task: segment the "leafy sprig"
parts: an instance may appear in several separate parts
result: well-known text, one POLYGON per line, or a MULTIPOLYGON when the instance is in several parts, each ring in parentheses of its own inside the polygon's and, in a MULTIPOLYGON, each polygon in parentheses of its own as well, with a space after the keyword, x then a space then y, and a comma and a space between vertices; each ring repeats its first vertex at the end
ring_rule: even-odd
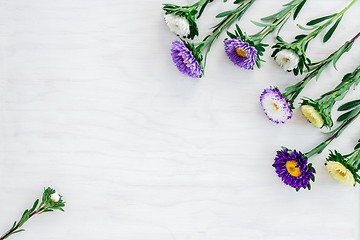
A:
POLYGON ((249 36, 255 39, 253 40, 256 41, 260 41, 260 42, 269 34, 274 31, 277 26, 281 25, 278 31, 277 36, 281 29, 285 24, 290 17, 293 12, 293 17, 294 21, 305 4, 307 0, 294 0, 284 5, 283 4, 284 8, 283 9, 276 13, 266 17, 260 19, 263 21, 272 21, 272 23, 268 23, 252 21, 251 22, 257 26, 262 27, 264 28, 257 33, 249 36))
POLYGON ((314 78, 318 79, 321 74, 323 71, 325 69, 332 63, 335 69, 336 69, 336 64, 337 62, 343 54, 347 52, 352 48, 353 44, 356 40, 356 39, 360 37, 360 31, 357 35, 350 40, 344 43, 341 47, 326 58, 325 59, 318 62, 314 63, 311 64, 310 69, 311 71, 306 75, 304 79, 293 85, 285 89, 285 93, 283 93, 283 96, 287 98, 290 103, 292 104, 291 108, 294 109, 293 104, 296 99, 298 96, 302 91, 310 80, 314 78))
POLYGON ((308 34, 301 34, 296 36, 294 42, 288 43, 279 36, 276 37, 278 41, 273 47, 275 49, 271 57, 276 57, 277 53, 284 49, 289 49, 296 53, 299 57, 299 62, 297 67, 293 71, 294 75, 302 74, 305 70, 310 71, 311 60, 306 56, 306 51, 309 44, 311 40, 317 37, 320 32, 321 32, 332 24, 332 27, 328 30, 323 39, 324 43, 328 41, 331 37, 338 26, 342 18, 345 13, 357 0, 352 0, 352 2, 341 11, 337 13, 327 16, 314 19, 308 22, 307 24, 310 28, 303 27, 298 25, 301 29, 306 30, 314 30, 308 34), (316 25, 321 23, 321 25, 316 25))
POLYGON ((62 200, 62 196, 59 195, 59 199, 54 200, 53 198, 52 200, 52 194, 57 194, 55 190, 49 187, 45 189, 43 194, 41 204, 38 198, 33 204, 32 208, 25 210, 22 216, 18 222, 15 221, 11 228, 0 237, 0 240, 3 240, 16 233, 21 232, 26 230, 21 228, 25 222, 35 215, 37 214, 41 214, 46 212, 50 212, 56 210, 64 211, 63 208, 65 206, 65 202, 62 200))
POLYGON ((320 98, 316 100, 313 100, 309 98, 303 98, 301 105, 309 105, 314 107, 316 111, 320 114, 324 121, 324 126, 330 128, 333 126, 333 122, 331 116, 332 109, 335 103, 343 99, 351 88, 355 88, 360 82, 360 65, 351 73, 349 73, 344 76, 340 84, 332 90, 327 92, 320 96, 320 98))

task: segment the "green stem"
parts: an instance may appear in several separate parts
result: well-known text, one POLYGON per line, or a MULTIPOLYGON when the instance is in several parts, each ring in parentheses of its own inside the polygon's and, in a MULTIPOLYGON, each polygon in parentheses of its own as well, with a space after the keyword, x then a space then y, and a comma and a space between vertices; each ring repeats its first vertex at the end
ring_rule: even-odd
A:
POLYGON ((354 85, 354 89, 356 85, 357 85, 360 78, 360 64, 353 72, 351 77, 347 77, 349 78, 344 80, 338 85, 337 85, 335 89, 324 94, 318 99, 315 101, 321 101, 325 99, 327 99, 321 104, 325 105, 328 104, 332 104, 339 100, 343 99, 353 85, 354 85))
POLYGON ((346 121, 342 123, 336 132, 329 138, 324 142, 320 144, 313 149, 307 153, 304 154, 309 158, 315 154, 319 154, 320 153, 336 138, 341 135, 341 133, 345 130, 347 126, 353 122, 360 114, 360 110, 355 116, 346 121))
POLYGON ((353 0, 350 4, 341 11, 335 15, 330 19, 322 25, 317 28, 312 32, 297 43, 298 46, 302 46, 303 43, 312 38, 315 38, 320 32, 334 21, 345 13, 357 0, 353 0))
POLYGON ((237 9, 237 11, 227 17, 223 23, 215 29, 214 30, 211 36, 205 39, 207 40, 203 41, 203 49, 215 40, 220 34, 224 29, 230 27, 231 23, 232 23, 231 21, 240 13, 245 9, 246 9, 251 6, 252 3, 256 1, 257 0, 247 0, 247 1, 241 4, 237 9))
POLYGON ((192 9, 196 9, 200 6, 204 5, 208 0, 201 0, 199 1, 189 7, 192 9))
MULTIPOLYGON (((12 230, 7 232, 7 233, 0 237, 0 240, 3 240, 7 238, 20 228, 21 226, 25 224, 25 222, 21 223, 21 220, 12 230)), ((30 214, 29 217, 26 221, 30 219, 30 218, 36 214, 41 213, 44 209, 45 211, 45 207, 43 207, 39 209, 30 214)))
POLYGON ((289 9, 285 14, 278 19, 270 26, 269 25, 265 31, 264 30, 260 31, 262 32, 259 36, 255 37, 254 41, 259 41, 259 43, 269 34, 274 31, 277 26, 282 22, 283 22, 288 15, 292 13, 292 11, 299 5, 297 4, 290 8, 289 9))
POLYGON ((246 1, 242 3, 239 7, 236 8, 237 11, 233 13, 226 17, 220 25, 213 30, 212 34, 204 38, 204 39, 201 43, 195 44, 200 48, 197 50, 202 51, 206 49, 207 49, 204 55, 203 68, 204 66, 205 68, 207 55, 210 50, 210 48, 215 39, 218 38, 223 30, 231 26, 231 25, 236 19, 241 17, 246 11, 256 0, 246 0, 246 1))

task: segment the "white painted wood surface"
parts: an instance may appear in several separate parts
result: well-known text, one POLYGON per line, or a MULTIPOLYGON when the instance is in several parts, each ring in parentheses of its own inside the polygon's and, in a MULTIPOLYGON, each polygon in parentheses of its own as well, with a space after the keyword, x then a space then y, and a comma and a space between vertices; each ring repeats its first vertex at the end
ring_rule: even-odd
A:
MULTIPOLYGON (((245 71, 234 66, 227 58, 223 50, 222 36, 214 45, 209 55, 205 78, 191 79, 182 74, 173 66, 169 53, 172 41, 177 39, 164 25, 160 0, 134 1, 112 0, 1 0, 0 7, 0 231, 5 232, 42 193, 42 188, 49 186, 56 188, 67 202, 66 213, 57 212, 35 217, 24 226, 27 231, 14 236, 10 239, 59 239, 184 240, 297 239, 351 240, 360 239, 359 222, 359 187, 352 188, 341 185, 331 178, 323 164, 329 150, 311 159, 318 172, 312 190, 297 192, 281 183, 271 166, 275 153, 283 145, 306 152, 327 137, 307 122, 298 110, 288 124, 279 126, 267 120, 259 105, 259 95, 263 88, 276 85, 283 89, 301 78, 282 71, 270 57, 271 51, 267 50, 262 70, 245 71)), ((335 50, 359 31, 360 3, 357 3, 344 17, 333 38, 325 45, 317 38, 311 42, 308 53, 313 61, 321 60, 335 50)), ((338 72, 330 66, 318 81, 312 81, 303 92, 303 96, 316 97, 337 85, 344 74, 351 71, 359 64, 360 42, 356 42, 351 51, 338 60, 338 72)), ((290 42, 299 31, 295 23, 304 24, 311 19, 332 13, 344 7, 350 1, 336 0, 309 0, 296 22, 290 20, 280 34, 290 42)), ((247 33, 254 33, 258 28, 249 22, 271 14, 288 1, 280 0, 258 0, 239 23, 247 33)), ((343 136, 328 147, 347 154, 360 136, 359 120, 344 132, 343 136)), ((232 7, 231 3, 224 4, 218 1, 208 7, 199 22, 200 30, 205 37, 208 28, 217 22, 214 17, 218 12, 232 7)), ((347 100, 359 98, 359 89, 348 94, 347 100)), ((264 42, 274 44, 273 34, 264 42)), ((181 5, 190 1, 172 1, 181 5)))

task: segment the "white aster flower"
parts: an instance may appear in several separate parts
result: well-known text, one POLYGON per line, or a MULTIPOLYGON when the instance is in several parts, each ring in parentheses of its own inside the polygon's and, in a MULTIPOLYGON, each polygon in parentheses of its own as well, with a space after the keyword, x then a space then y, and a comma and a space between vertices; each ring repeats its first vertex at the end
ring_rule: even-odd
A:
POLYGON ((171 14, 167 14, 164 16, 165 20, 166 24, 167 24, 171 31, 180 36, 188 36, 190 33, 190 26, 188 21, 186 18, 171 14))
POLYGON ((56 192, 50 195, 50 199, 54 202, 58 202, 60 199, 60 195, 56 192))
POLYGON ((326 163, 326 167, 329 172, 333 177, 333 178, 342 183, 346 185, 349 185, 354 186, 355 184, 355 180, 350 170, 340 163, 335 161, 329 161, 326 163))
POLYGON ((270 87, 271 88, 264 89, 264 90, 260 97, 260 102, 265 114, 266 114, 269 119, 270 120, 276 123, 284 123, 289 119, 291 118, 293 114, 291 110, 291 104, 292 103, 288 102, 287 98, 283 97, 278 89, 270 87))
POLYGON ((302 105, 301 108, 301 110, 303 114, 307 119, 309 121, 315 126, 319 128, 320 128, 324 125, 324 121, 322 117, 316 110, 313 106, 307 105, 302 105))
POLYGON ((299 57, 294 51, 286 49, 284 49, 282 50, 276 54, 275 59, 278 64, 286 71, 291 71, 298 66, 299 61, 299 57))

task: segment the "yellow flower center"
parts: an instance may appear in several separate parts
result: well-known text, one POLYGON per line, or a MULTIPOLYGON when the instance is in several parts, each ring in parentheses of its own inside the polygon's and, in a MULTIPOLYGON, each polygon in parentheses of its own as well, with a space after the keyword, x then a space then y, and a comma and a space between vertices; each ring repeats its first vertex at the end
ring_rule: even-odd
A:
POLYGON ((236 48, 236 52, 240 57, 247 58, 247 54, 246 53, 243 49, 239 48, 236 48))
POLYGON ((273 105, 276 109, 277 111, 279 108, 274 102, 273 104, 273 105))
POLYGON ((346 172, 344 172, 340 169, 336 169, 336 172, 343 177, 347 176, 346 175, 346 172))
POLYGON ((289 63, 290 61, 290 59, 288 58, 283 58, 283 60, 285 63, 289 63))
POLYGON ((288 161, 286 162, 286 166, 287 170, 291 176, 298 177, 301 175, 301 171, 300 170, 297 166, 297 164, 295 160, 291 160, 293 161, 288 161))

